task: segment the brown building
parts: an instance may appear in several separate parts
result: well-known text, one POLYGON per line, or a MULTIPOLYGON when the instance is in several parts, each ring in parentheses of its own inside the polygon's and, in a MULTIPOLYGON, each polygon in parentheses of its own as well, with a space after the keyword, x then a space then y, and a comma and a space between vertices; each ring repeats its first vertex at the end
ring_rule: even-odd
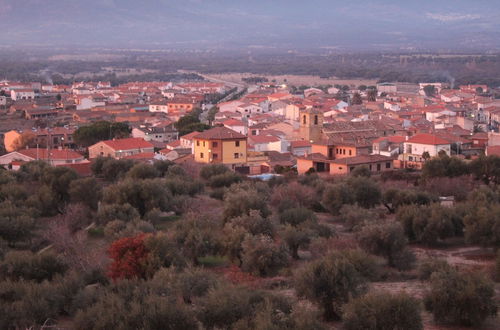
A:
POLYGON ((297 160, 297 169, 299 174, 304 174, 312 168, 317 172, 325 172, 334 175, 343 175, 348 174, 354 170, 355 168, 363 166, 368 168, 374 173, 393 170, 393 158, 381 155, 360 155, 351 157, 347 157, 335 159, 330 158, 321 153, 312 153, 303 157, 299 157, 297 160))
POLYGON ((126 138, 124 139, 118 139, 103 141, 101 141, 89 147, 89 158, 91 159, 96 158, 100 156, 105 157, 110 157, 118 159, 124 158, 128 156, 145 153, 154 153, 154 145, 140 138, 126 138))

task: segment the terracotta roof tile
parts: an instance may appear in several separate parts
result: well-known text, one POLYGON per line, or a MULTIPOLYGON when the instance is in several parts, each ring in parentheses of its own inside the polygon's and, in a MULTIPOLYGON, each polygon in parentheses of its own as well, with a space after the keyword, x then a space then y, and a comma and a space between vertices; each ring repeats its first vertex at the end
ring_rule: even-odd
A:
POLYGON ((292 141, 291 143, 291 147, 294 148, 311 147, 311 143, 308 141, 302 140, 298 140, 296 141, 292 141))
POLYGON ((180 139, 191 140, 197 135, 201 132, 195 131, 184 135, 180 137, 180 139))
POLYGON ((240 120, 233 119, 230 119, 223 121, 223 125, 232 126, 246 126, 245 123, 240 120))
POLYGON ((60 149, 51 149, 50 152, 46 149, 40 148, 31 148, 27 149, 22 149, 17 152, 28 157, 35 159, 41 159, 45 160, 49 158, 49 156, 51 160, 66 160, 83 159, 84 156, 74 151, 66 149, 58 150, 60 149))
POLYGON ((393 143, 401 143, 406 141, 406 137, 404 136, 387 136, 385 137, 381 137, 374 140, 373 139, 373 143, 379 143, 377 142, 387 141, 393 143))
POLYGON ((431 145, 445 145, 450 144, 448 141, 441 138, 437 136, 432 134, 422 133, 423 134, 418 134, 409 139, 407 142, 410 143, 424 144, 431 145))
POLYGON ((106 144, 110 147, 115 150, 126 150, 146 148, 153 148, 153 145, 149 142, 141 138, 127 138, 123 139, 120 139, 101 141, 106 144))
POLYGON ((195 139, 219 140, 228 139, 246 139, 246 136, 232 130, 228 128, 221 126, 223 127, 215 127, 198 134, 198 135, 194 136, 195 139))

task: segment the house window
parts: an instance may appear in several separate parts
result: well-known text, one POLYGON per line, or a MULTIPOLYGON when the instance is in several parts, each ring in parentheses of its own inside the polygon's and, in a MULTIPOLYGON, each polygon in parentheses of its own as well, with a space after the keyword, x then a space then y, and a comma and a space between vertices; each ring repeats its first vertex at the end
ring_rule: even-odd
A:
POLYGON ((349 150, 349 155, 352 155, 352 150, 349 150))
POLYGON ((213 153, 212 156, 213 160, 219 159, 218 158, 218 154, 217 153, 213 153))
POLYGON ((200 153, 200 158, 203 159, 204 157, 204 153, 200 153))
POLYGON ((347 154, 346 153, 346 150, 344 148, 343 150, 343 155, 347 154))
POLYGON ((235 146, 238 147, 240 146, 240 141, 235 141, 235 146))
POLYGON ((381 169, 381 164, 377 164, 377 171, 380 171, 381 169))
POLYGON ((387 161, 386 166, 387 169, 391 168, 391 164, 392 163, 388 162, 387 161))
POLYGON ((200 141, 196 141, 197 146, 200 146, 200 141))
POLYGON ((370 163, 369 168, 371 171, 372 169, 372 165, 370 163))
POLYGON ((212 142, 212 147, 214 148, 218 147, 218 143, 216 142, 212 142))
POLYGON ((303 124, 305 125, 307 121, 306 118, 305 114, 303 117, 303 124))
POLYGON ((239 158, 239 153, 234 153, 234 158, 237 159, 239 158))
POLYGON ((205 147, 205 141, 203 141, 203 147, 205 147))
POLYGON ((318 125, 318 117, 316 114, 314 117, 314 124, 317 125, 318 125))

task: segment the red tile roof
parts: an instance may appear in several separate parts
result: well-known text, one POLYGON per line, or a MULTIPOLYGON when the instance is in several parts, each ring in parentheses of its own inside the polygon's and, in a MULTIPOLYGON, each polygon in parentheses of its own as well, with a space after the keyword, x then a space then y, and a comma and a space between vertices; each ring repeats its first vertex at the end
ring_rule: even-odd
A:
POLYGON ((175 140, 171 142, 166 145, 167 147, 168 149, 168 147, 173 148, 179 147, 181 145, 180 140, 175 140))
POLYGON ((189 133, 180 137, 180 139, 190 140, 194 139, 192 138, 194 137, 200 133, 201 132, 195 131, 190 133, 189 133))
POLYGON ((311 147, 311 143, 308 141, 302 140, 298 140, 296 141, 292 141, 291 143, 291 147, 294 148, 311 147))
POLYGON ((245 126, 245 123, 240 120, 233 119, 229 119, 222 122, 223 125, 232 126, 245 126))
POLYGON ((470 137, 473 139, 486 139, 487 141, 488 137, 488 134, 484 132, 478 132, 474 134, 470 137))
POLYGON ((61 149, 63 150, 55 149, 51 149, 50 152, 46 149, 38 148, 31 148, 27 149, 22 149, 17 152, 31 158, 36 159, 46 159, 50 158, 52 160, 66 160, 83 159, 84 156, 74 151, 67 149, 61 149))
POLYGON ((274 98, 278 99, 291 97, 292 95, 288 93, 274 93, 270 95, 267 96, 270 98, 274 98))
POLYGON ((246 136, 232 130, 226 127, 222 126, 223 127, 215 127, 213 128, 200 133, 193 138, 197 139, 215 140, 234 139, 246 139, 246 136))
POLYGON ((373 143, 376 143, 384 141, 388 141, 392 143, 401 143, 406 141, 406 137, 404 136, 387 136, 385 137, 381 137, 374 140, 373 139, 373 143))
POLYGON ((101 141, 106 144, 110 147, 115 150, 127 150, 147 148, 153 148, 153 144, 141 138, 127 138, 123 139, 120 139, 101 141))
POLYGON ((407 142, 410 143, 424 144, 431 145, 445 145, 450 144, 448 141, 436 136, 436 135, 431 134, 423 133, 422 134, 418 134, 410 138, 407 142))
POLYGON ((166 148, 159 151, 159 153, 163 155, 165 155, 173 151, 172 149, 168 149, 166 148))

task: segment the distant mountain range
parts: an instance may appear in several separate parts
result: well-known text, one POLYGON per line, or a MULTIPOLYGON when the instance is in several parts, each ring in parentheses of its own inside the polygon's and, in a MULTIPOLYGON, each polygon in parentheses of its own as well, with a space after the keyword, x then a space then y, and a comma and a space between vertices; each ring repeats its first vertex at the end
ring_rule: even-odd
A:
POLYGON ((322 47, 362 49, 411 49, 420 48, 500 50, 500 2, 484 0, 467 1, 463 0, 415 1, 411 3, 395 0, 365 0, 353 1, 321 0, 298 1, 292 0, 256 0, 250 1, 228 0, 48 0, 0 0, 0 45, 40 45, 44 46, 61 45, 92 45, 126 47, 178 47, 199 48, 232 46, 245 47, 274 47, 295 48, 322 47))

